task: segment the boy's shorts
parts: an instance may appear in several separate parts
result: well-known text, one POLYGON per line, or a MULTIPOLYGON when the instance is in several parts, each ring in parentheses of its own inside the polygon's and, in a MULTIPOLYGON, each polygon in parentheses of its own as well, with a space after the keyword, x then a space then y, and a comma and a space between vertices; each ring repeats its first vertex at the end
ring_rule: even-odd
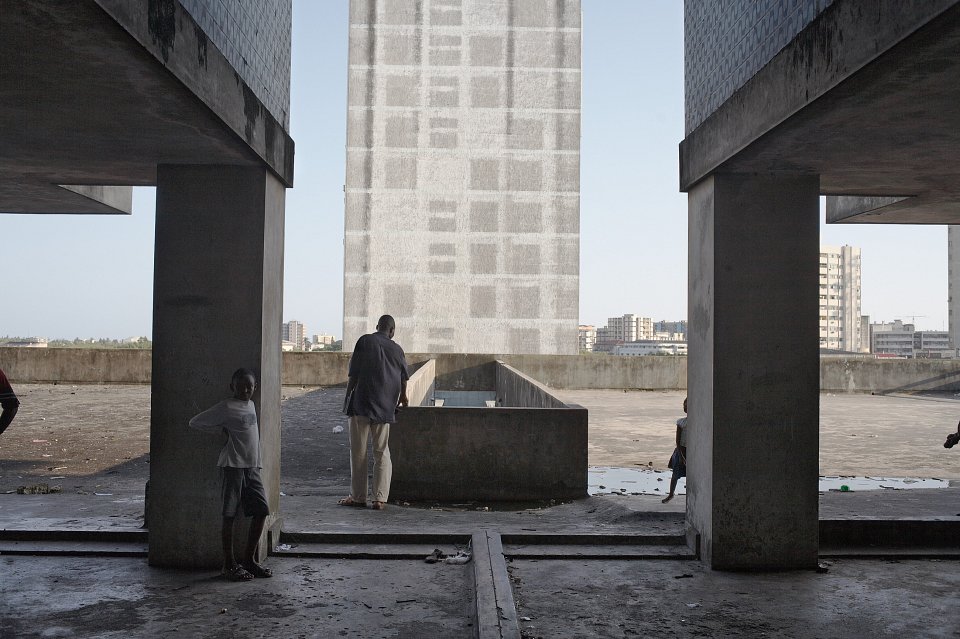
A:
POLYGON ((238 513, 238 508, 242 505, 243 515, 248 516, 269 516, 269 508, 258 468, 221 467, 222 500, 223 504, 222 517, 235 517, 238 513))

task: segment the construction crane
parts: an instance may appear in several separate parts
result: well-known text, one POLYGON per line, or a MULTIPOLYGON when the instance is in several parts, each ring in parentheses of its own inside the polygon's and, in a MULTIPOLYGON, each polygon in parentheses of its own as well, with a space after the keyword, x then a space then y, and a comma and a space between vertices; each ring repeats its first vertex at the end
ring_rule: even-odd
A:
POLYGON ((899 317, 908 318, 912 319, 911 320, 911 324, 915 326, 916 326, 916 321, 915 323, 916 318, 925 318, 929 316, 921 315, 898 314, 899 317))

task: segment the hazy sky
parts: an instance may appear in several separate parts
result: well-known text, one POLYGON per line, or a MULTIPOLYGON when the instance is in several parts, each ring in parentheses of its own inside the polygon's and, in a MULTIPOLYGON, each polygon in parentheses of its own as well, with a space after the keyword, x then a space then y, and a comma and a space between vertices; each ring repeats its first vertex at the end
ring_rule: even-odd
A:
MULTIPOLYGON (((675 0, 583 0, 583 83, 580 323, 603 324, 607 317, 630 312, 659 319, 686 318, 686 196, 678 191, 677 146, 683 135, 683 70, 682 3, 675 0)), ((121 337, 151 334, 154 202, 154 189, 136 189, 133 216, 38 216, 0 215, 0 258, 7 280, 0 317, 0 335, 59 337, 121 337)), ((347 0, 294 0, 291 133, 296 143, 295 188, 287 192, 284 318, 304 321, 310 333, 342 331, 343 196, 345 150, 347 19, 347 0)), ((946 229, 941 227, 857 225, 821 227, 822 243, 859 245, 863 251, 862 311, 876 321, 915 316, 919 328, 947 328, 946 229)))

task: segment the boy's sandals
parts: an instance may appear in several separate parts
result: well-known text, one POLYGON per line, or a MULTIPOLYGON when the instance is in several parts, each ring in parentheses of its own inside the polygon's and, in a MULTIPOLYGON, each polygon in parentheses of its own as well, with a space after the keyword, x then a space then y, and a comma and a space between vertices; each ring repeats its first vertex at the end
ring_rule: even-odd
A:
POLYGON ((342 506, 353 507, 366 508, 366 502, 353 500, 355 499, 349 496, 339 500, 337 503, 342 506))
POLYGON ((233 581, 249 581, 254 579, 254 575, 239 564, 231 568, 224 568, 221 574, 224 578, 233 581))
POLYGON ((424 562, 431 564, 436 563, 446 558, 447 556, 444 552, 437 548, 432 551, 429 555, 425 557, 424 562))
POLYGON ((261 578, 272 578, 272 570, 257 563, 249 563, 243 565, 242 569, 245 569, 252 577, 261 578))

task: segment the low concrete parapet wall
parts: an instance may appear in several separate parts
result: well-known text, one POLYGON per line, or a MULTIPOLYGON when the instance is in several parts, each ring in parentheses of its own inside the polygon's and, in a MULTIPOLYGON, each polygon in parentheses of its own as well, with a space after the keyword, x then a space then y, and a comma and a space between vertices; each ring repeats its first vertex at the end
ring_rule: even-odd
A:
MULTIPOLYGON (((419 354, 407 354, 411 366, 434 359, 436 389, 470 391, 491 390, 496 387, 496 359, 551 388, 579 389, 682 390, 686 388, 687 357, 629 357, 605 355, 551 356, 547 355, 419 354)), ((25 348, 0 347, 0 366, 15 383, 95 383, 148 384, 151 378, 151 350, 128 349, 25 348)), ((898 360, 826 356, 820 360, 820 389, 825 392, 864 392, 883 393, 932 391, 960 392, 960 360, 898 360)), ((287 353, 283 354, 282 380, 286 385, 329 386, 346 384, 350 352, 287 353)))
POLYGON ((553 396, 546 387, 508 365, 498 361, 496 365, 496 394, 499 406, 507 407, 550 408, 566 408, 565 404, 553 396))
POLYGON ((306 386, 333 386, 347 383, 349 362, 351 353, 347 352, 283 352, 282 357, 282 381, 283 385, 306 386))
POLYGON ((849 393, 875 393, 879 394, 921 392, 960 392, 960 360, 890 359, 825 357, 820 361, 820 387, 822 392, 849 393))
POLYGON ((407 384, 407 395, 410 407, 426 406, 433 395, 435 388, 435 360, 429 360, 421 365, 410 377, 407 384))
POLYGON ((34 348, 1 347, 0 352, 0 366, 13 383, 40 383, 149 384, 151 380, 152 350, 143 349, 34 348))
POLYGON ((391 428, 390 445, 393 468, 391 498, 418 501, 510 501, 583 498, 587 496, 587 409, 574 405, 564 408, 503 408, 409 407, 400 411, 397 423, 391 428))
POLYGON ((503 407, 426 407, 436 382, 435 360, 430 359, 408 381, 409 408, 399 410, 398 421, 391 430, 390 444, 393 469, 392 494, 396 499, 454 501, 507 501, 581 498, 587 495, 587 450, 588 416, 585 408, 565 405, 534 380, 501 362, 492 362, 497 396, 503 400, 503 407))

